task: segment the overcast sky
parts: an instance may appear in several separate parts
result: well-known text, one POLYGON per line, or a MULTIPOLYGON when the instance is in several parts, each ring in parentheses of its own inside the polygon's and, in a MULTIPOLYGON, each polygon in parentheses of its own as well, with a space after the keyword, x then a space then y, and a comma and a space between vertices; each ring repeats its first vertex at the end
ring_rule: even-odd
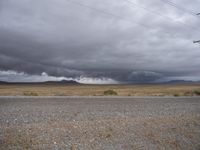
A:
POLYGON ((129 0, 135 4, 130 3, 125 0, 109 0, 105 1, 99 0, 0 0, 0 80, 9 81, 36 81, 47 80, 74 79, 86 83, 109 83, 132 82, 154 82, 178 79, 193 80, 200 80, 200 44, 193 44, 193 40, 200 40, 200 17, 193 14, 200 12, 200 0, 173 0, 180 9, 162 2, 166 0, 129 0))

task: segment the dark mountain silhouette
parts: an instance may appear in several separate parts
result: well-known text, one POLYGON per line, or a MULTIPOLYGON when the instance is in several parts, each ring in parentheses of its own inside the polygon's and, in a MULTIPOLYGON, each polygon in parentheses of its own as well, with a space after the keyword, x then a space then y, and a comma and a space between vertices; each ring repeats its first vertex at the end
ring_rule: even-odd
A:
POLYGON ((47 81, 42 83, 51 84, 51 83, 54 84, 81 84, 79 82, 72 80, 63 80, 59 81, 47 81))
POLYGON ((178 83, 176 84, 181 83, 197 83, 195 81, 183 80, 171 80, 163 83, 175 84, 178 83))
POLYGON ((1 81, 0 80, 0 84, 7 84, 7 82, 1 81))
MULTIPOLYGON (((0 81, 0 85, 5 84, 9 84, 7 85, 12 84, 34 84, 32 85, 37 84, 53 84, 68 85, 78 85, 83 84, 73 80, 62 80, 60 81, 53 81, 37 82, 10 82, 0 81)), ((142 83, 125 83, 128 84, 188 84, 186 83, 191 84, 189 83, 193 84, 192 83, 196 84, 194 83, 199 84, 200 82, 200 81, 196 81, 182 80, 171 80, 166 82, 152 83, 144 83, 146 82, 142 83)))
POLYGON ((69 85, 75 85, 82 84, 78 82, 73 80, 62 80, 60 81, 52 81, 38 82, 8 82, 0 81, 0 84, 61 84, 64 85, 62 84, 66 85, 64 84, 69 85))

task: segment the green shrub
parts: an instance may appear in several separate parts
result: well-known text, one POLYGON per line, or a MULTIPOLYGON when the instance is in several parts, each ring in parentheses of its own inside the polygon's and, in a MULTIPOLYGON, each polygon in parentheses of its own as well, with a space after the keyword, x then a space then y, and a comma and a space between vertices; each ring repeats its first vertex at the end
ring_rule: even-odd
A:
POLYGON ((112 90, 106 90, 105 92, 104 90, 104 95, 118 95, 118 93, 116 91, 112 90))
POLYGON ((176 97, 181 96, 179 94, 175 93, 174 96, 176 97))
POLYGON ((195 89, 194 94, 200 96, 200 90, 196 90, 195 89))
POLYGON ((22 94, 25 96, 38 96, 38 94, 39 93, 26 91, 22 94))

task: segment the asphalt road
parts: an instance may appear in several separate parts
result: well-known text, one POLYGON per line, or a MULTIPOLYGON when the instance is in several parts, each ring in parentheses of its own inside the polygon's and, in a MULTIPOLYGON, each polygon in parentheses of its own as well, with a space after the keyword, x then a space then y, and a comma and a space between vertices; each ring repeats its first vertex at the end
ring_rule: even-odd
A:
POLYGON ((165 97, 166 98, 158 97, 120 97, 116 98, 96 97, 36 97, 32 98, 24 97, 0 97, 0 149, 53 149, 92 150, 99 149, 110 150, 149 149, 155 150, 158 149, 189 149, 200 150, 200 97, 183 97, 179 98, 165 97))

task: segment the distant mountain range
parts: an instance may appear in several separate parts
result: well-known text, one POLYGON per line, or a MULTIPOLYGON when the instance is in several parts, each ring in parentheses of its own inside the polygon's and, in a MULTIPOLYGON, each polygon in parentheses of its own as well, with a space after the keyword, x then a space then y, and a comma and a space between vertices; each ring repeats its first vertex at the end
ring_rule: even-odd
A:
POLYGON ((170 80, 172 81, 163 82, 166 83, 172 84, 183 83, 195 83, 200 81, 196 81, 182 80, 170 80))
POLYGON ((0 84, 7 84, 9 82, 0 81, 0 84))
POLYGON ((47 81, 42 83, 51 84, 57 84, 55 83, 62 84, 81 84, 79 82, 72 80, 63 80, 59 81, 47 81))
POLYGON ((62 84, 75 85, 82 84, 78 82, 73 80, 62 80, 60 81, 52 81, 38 82, 10 82, 0 81, 0 84, 62 84))
MULTIPOLYGON (((62 80, 60 81, 53 81, 37 82, 10 82, 0 81, 0 84, 54 84, 69 85, 78 85, 83 84, 73 80, 62 80)), ((173 80, 164 82, 152 83, 126 83, 131 85, 132 84, 179 84, 194 83, 200 83, 200 81, 195 81, 179 80, 173 80)))

